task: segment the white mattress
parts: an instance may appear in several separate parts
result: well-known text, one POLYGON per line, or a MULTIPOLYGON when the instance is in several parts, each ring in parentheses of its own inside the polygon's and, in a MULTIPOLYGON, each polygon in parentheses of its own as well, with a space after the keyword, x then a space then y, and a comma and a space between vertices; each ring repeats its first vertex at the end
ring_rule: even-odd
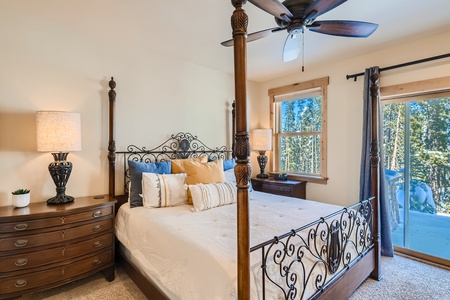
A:
MULTIPOLYGON (((119 209, 116 219, 116 236, 125 247, 130 259, 150 278, 157 283, 170 299, 191 300, 236 299, 236 284, 237 272, 236 268, 237 254, 236 204, 228 205, 200 212, 192 212, 190 204, 174 207, 149 209, 141 207, 131 209, 125 204, 119 209)), ((250 195, 250 245, 254 246, 273 237, 287 232, 293 228, 297 228, 339 210, 342 207, 310 201, 278 196, 254 191, 250 195)), ((252 284, 251 299, 260 299, 260 264, 260 252, 251 254, 252 284)), ((275 299, 280 297, 272 295, 266 299, 275 299)))

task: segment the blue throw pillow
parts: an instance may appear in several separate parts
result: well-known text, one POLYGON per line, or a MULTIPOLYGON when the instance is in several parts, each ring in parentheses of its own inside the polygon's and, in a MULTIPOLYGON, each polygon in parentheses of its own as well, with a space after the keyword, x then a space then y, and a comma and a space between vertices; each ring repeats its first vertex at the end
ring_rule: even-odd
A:
MULTIPOLYGON (((229 159, 224 159, 223 162, 223 170, 226 171, 230 169, 233 169, 236 165, 235 159, 233 158, 229 159)), ((208 158, 208 162, 210 162, 215 161, 215 159, 208 158)))
POLYGON ((233 158, 231 159, 227 159, 223 160, 223 163, 224 171, 226 171, 230 169, 233 169, 236 165, 235 159, 233 158))
POLYGON ((171 162, 167 161, 154 163, 148 163, 133 161, 128 161, 130 180, 131 181, 130 188, 130 208, 141 206, 143 206, 143 201, 141 196, 142 192, 142 173, 145 172, 149 173, 166 174, 171 174, 171 162))

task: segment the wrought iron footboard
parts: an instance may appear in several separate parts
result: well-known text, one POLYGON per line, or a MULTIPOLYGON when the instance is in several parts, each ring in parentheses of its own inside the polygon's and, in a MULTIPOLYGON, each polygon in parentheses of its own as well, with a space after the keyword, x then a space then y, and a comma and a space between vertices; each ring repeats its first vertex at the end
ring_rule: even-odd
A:
POLYGON ((373 209, 373 197, 342 209, 307 225, 301 227, 267 241, 251 248, 251 252, 261 251, 261 274, 262 278, 261 287, 262 298, 266 299, 269 290, 286 299, 303 299, 313 297, 317 295, 370 250, 374 247, 372 231, 373 209))

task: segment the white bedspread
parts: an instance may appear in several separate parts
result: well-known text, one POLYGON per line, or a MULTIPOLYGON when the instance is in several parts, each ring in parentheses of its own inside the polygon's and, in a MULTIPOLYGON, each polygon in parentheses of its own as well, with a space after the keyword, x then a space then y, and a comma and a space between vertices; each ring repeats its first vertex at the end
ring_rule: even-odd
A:
MULTIPOLYGON (((131 209, 126 205, 122 205, 116 217, 116 236, 128 250, 134 263, 139 265, 142 271, 155 281, 171 299, 202 300, 236 299, 236 284, 237 272, 236 267, 237 255, 236 238, 237 234, 236 223, 236 204, 213 208, 200 212, 191 212, 191 205, 182 205, 177 207, 159 208, 152 209, 141 207, 131 209)), ((281 197, 255 191, 250 194, 250 245, 254 246, 275 236, 309 223, 334 212, 342 207, 293 198, 281 197)), ((252 270, 260 270, 259 252, 251 255, 252 270)), ((252 299, 259 299, 259 293, 255 287, 259 281, 259 277, 255 280, 256 275, 252 277, 252 299)))

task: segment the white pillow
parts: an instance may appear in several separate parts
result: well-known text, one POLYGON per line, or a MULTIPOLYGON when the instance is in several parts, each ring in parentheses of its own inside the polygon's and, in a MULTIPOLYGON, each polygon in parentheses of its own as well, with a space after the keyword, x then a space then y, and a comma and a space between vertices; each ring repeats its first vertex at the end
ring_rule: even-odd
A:
POLYGON ((143 206, 147 208, 155 208, 173 206, 186 203, 188 200, 186 184, 186 173, 174 174, 165 174, 147 173, 143 172, 142 175, 143 206))
POLYGON ((232 184, 236 185, 236 179, 234 171, 234 169, 230 169, 226 171, 224 171, 225 181, 230 183, 234 183, 232 184))
POLYGON ((192 197, 194 207, 193 210, 196 211, 201 211, 220 206, 235 203, 237 199, 237 189, 235 184, 227 182, 221 183, 199 184, 189 185, 189 189, 192 197))

